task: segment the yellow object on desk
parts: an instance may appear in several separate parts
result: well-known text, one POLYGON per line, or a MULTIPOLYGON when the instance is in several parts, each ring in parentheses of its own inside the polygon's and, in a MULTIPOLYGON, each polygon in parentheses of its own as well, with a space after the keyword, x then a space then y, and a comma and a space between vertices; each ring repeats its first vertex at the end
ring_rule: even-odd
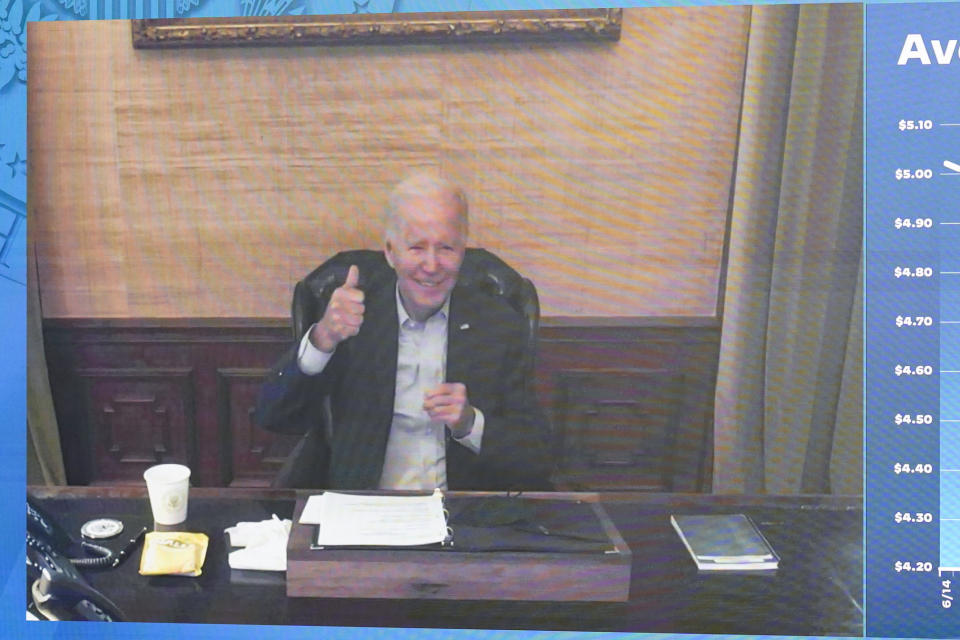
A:
POLYGON ((207 535, 200 533, 176 532, 151 532, 146 535, 139 570, 140 575, 178 575, 195 577, 201 575, 209 540, 207 535))

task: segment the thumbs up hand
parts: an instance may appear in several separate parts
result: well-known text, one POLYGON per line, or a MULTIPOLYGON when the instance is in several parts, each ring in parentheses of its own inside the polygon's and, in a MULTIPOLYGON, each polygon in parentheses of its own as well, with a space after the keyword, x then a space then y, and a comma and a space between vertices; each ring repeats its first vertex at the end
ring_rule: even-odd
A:
POLYGON ((322 351, 329 353, 333 351, 340 342, 358 333, 363 321, 364 309, 364 292, 357 287, 359 280, 359 268, 355 265, 351 265, 343 285, 334 290, 321 320, 315 324, 311 332, 310 340, 313 345, 322 351))

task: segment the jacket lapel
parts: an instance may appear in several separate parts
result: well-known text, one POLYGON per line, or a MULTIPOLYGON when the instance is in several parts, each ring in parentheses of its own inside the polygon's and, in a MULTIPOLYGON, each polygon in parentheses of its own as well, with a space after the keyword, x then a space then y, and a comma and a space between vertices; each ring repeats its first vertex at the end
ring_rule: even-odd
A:
POLYGON ((350 407, 345 417, 347 424, 345 428, 338 428, 334 438, 339 444, 334 453, 338 484, 343 488, 376 488, 392 419, 396 383, 398 328, 394 287, 377 288, 366 296, 364 322, 358 335, 350 341, 350 372, 343 386, 343 406, 350 407))
POLYGON ((358 354, 362 362, 368 363, 367 372, 373 384, 371 388, 379 390, 374 409, 378 415, 392 416, 396 384, 398 341, 399 329, 395 293, 395 285, 383 288, 378 296, 368 302, 365 314, 365 322, 370 321, 371 325, 363 343, 363 353, 358 354))
POLYGON ((464 291, 459 288, 454 288, 451 297, 448 325, 447 363, 446 381, 459 382, 466 382, 466 378, 470 368, 470 354, 474 349, 476 331, 473 325, 474 321, 474 314, 470 306, 464 291))

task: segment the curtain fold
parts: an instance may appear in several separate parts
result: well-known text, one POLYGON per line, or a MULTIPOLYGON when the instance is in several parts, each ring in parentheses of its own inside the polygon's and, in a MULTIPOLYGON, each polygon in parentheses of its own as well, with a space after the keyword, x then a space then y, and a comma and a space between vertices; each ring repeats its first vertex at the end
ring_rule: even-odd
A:
POLYGON ((734 188, 715 415, 713 491, 720 493, 859 493, 862 416, 859 369, 855 369, 862 339, 859 282, 862 235, 861 6, 857 5, 822 5, 818 6, 757 6, 753 10, 746 70, 740 140, 734 188))
POLYGON ((32 243, 28 243, 27 336, 27 482, 31 484, 65 485, 66 478, 56 417, 54 410, 43 343, 42 324, 42 315, 37 278, 35 256, 32 243))

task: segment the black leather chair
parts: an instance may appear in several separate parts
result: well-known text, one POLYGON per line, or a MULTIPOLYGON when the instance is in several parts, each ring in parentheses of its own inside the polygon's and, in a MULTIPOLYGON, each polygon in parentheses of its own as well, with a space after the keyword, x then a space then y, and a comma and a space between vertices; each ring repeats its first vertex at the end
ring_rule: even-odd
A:
MULTIPOLYGON (((291 309, 292 333, 294 340, 299 341, 309 327, 321 317, 334 290, 344 282, 350 266, 357 265, 359 269, 359 285, 361 289, 375 286, 384 279, 393 278, 393 270, 386 261, 382 251, 366 250, 352 250, 339 253, 322 264, 295 285, 291 309)), ((521 275, 501 259, 485 249, 467 248, 457 286, 476 287, 490 295, 504 298, 526 321, 527 332, 526 347, 522 355, 526 384, 533 384, 540 313, 537 291, 532 282, 521 275)), ((317 425, 298 442, 274 479, 273 487, 323 488, 328 456, 327 446, 333 426, 328 404, 323 416, 319 416, 317 425), (303 455, 317 463, 309 465, 297 464, 303 455), (310 469, 309 474, 301 473, 295 475, 295 469, 310 469)))

